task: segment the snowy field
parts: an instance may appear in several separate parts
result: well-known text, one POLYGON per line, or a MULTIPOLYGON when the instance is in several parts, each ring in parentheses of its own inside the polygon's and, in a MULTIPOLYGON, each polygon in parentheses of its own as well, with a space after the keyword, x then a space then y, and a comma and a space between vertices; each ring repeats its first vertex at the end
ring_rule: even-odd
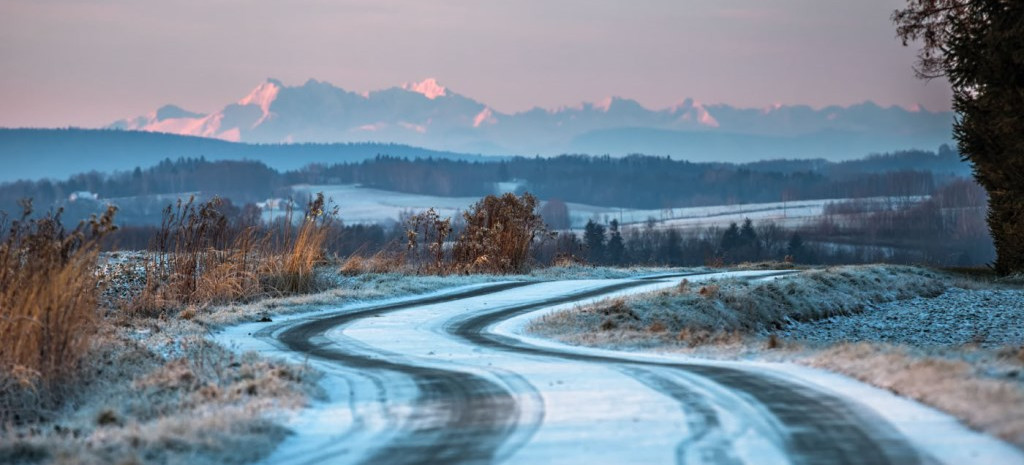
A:
MULTIPOLYGON (((656 223, 656 227, 670 227, 684 229, 693 229, 714 226, 727 226, 732 222, 740 223, 746 218, 756 221, 771 220, 783 226, 796 226, 821 216, 827 204, 846 201, 850 199, 820 199, 816 200, 659 209, 630 209, 598 206, 576 203, 567 203, 572 229, 582 228, 590 218, 605 224, 614 219, 625 225, 644 225, 652 218, 656 223)), ((443 216, 455 217, 480 199, 476 197, 446 197, 419 195, 368 188, 355 185, 294 185, 298 199, 321 191, 339 206, 342 219, 347 223, 390 223, 398 221, 403 212, 416 212, 434 208, 443 216)), ((860 200, 896 204, 922 201, 924 197, 912 197, 904 199, 874 198, 860 200)), ((269 218, 283 213, 268 210, 264 215, 269 218)))

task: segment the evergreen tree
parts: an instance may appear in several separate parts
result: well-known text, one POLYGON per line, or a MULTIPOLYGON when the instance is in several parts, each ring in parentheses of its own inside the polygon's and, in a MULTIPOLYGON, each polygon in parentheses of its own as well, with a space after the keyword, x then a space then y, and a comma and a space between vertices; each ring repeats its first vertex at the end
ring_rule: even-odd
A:
POLYGON ((625 248, 624 241, 620 232, 618 221, 613 219, 610 223, 609 227, 610 231, 610 237, 607 244, 607 260, 609 264, 616 266, 622 265, 625 261, 625 248))
POLYGON ((750 246, 756 244, 758 239, 757 234, 754 228, 751 220, 747 217, 739 231, 739 244, 746 246, 750 246))
POLYGON ((733 221, 723 234, 721 239, 720 246, 723 253, 728 253, 740 245, 740 231, 738 225, 733 221))
POLYGON ((905 45, 918 41, 922 43, 917 70, 918 76, 928 79, 945 75, 952 85, 954 109, 958 116, 953 129, 960 153, 973 163, 974 177, 989 193, 989 226, 997 252, 995 270, 1003 275, 1024 271, 1024 144, 1024 58, 1024 0, 908 0, 907 8, 894 12, 892 18, 905 45))
POLYGON ((736 258, 740 260, 749 261, 755 261, 760 259, 760 244, 759 239, 751 220, 746 218, 739 232, 739 236, 740 252, 736 258))
POLYGON ((788 256, 792 257, 795 262, 802 263, 807 263, 808 254, 801 236, 798 233, 794 232, 789 239, 786 251, 788 256))
POLYGON ((678 230, 674 229, 669 229, 666 234, 662 243, 660 253, 660 262, 663 264, 676 266, 682 264, 682 238, 678 230))
POLYGON ((595 264, 604 263, 605 257, 605 227, 589 219, 584 231, 584 242, 588 251, 588 260, 595 264))

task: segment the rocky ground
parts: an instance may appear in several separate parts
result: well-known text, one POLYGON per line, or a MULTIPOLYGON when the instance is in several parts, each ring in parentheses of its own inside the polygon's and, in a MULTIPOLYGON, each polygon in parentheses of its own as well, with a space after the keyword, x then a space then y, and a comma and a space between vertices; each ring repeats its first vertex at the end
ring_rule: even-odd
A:
POLYGON ((793 322, 774 334, 784 339, 807 343, 876 342, 907 345, 923 348, 970 346, 989 348, 1024 345, 1024 289, 965 289, 952 287, 940 296, 932 298, 919 297, 871 306, 862 313, 805 322, 793 322))

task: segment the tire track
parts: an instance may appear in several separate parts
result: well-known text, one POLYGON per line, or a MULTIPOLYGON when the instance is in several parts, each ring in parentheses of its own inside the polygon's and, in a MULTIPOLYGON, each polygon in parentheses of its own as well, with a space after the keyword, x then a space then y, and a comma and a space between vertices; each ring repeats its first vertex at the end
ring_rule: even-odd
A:
MULTIPOLYGON (((543 301, 509 307, 460 320, 446 327, 449 333, 474 345, 523 354, 627 367, 644 367, 657 370, 680 370, 702 376, 718 384, 747 396, 763 406, 786 427, 784 445, 794 463, 819 464, 925 464, 931 462, 909 444, 881 417, 867 409, 837 397, 776 377, 734 368, 698 364, 649 362, 598 355, 576 353, 528 345, 515 339, 485 332, 487 327, 502 320, 542 308, 601 295, 640 285, 645 282, 626 282, 543 301)), ((673 398, 684 396, 686 387, 671 381, 667 384, 657 383, 658 390, 673 398)), ((771 275, 761 275, 749 279, 765 278, 771 275)))
POLYGON ((344 352, 327 343, 313 342, 329 330, 359 319, 410 308, 471 298, 533 284, 528 281, 493 285, 469 291, 372 307, 297 324, 282 331, 277 337, 288 349, 321 359, 339 363, 349 368, 392 371, 411 377, 419 390, 410 424, 410 429, 366 459, 366 463, 411 464, 460 463, 466 464, 491 463, 504 442, 510 437, 519 425, 519 407, 513 394, 499 384, 472 373, 398 363, 366 355, 344 352))

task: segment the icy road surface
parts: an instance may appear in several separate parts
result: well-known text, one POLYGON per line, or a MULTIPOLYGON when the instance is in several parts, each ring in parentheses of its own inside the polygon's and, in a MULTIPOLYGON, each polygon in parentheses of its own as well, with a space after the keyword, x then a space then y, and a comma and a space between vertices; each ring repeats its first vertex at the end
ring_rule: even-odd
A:
MULTIPOLYGON (((674 286, 682 274, 631 279, 562 281, 534 283, 511 282, 469 286, 423 296, 341 308, 232 327, 217 337, 238 350, 255 350, 310 363, 327 374, 322 382, 330 397, 292 418, 289 426, 296 432, 265 463, 279 464, 358 463, 377 464, 628 464, 928 464, 947 463, 1021 464, 1024 456, 998 440, 968 430, 949 416, 840 376, 791 365, 744 362, 710 362, 673 356, 644 355, 568 346, 523 335, 526 322, 544 313, 598 299, 674 286)), ((727 273, 746 280, 772 279, 786 272, 750 271, 727 273)), ((726 274, 718 273, 686 276, 692 283, 726 274)))

